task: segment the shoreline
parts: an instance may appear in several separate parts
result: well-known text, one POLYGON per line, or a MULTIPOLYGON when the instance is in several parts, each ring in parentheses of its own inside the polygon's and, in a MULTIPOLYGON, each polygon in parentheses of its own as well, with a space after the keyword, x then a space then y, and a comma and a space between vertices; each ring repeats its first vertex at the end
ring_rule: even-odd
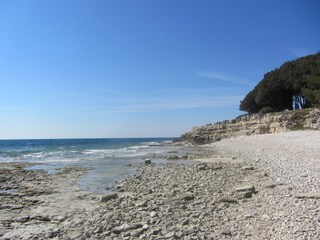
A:
POLYGON ((203 162, 196 161, 191 164, 174 164, 174 160, 166 165, 142 165, 138 168, 141 174, 125 180, 116 186, 117 194, 100 202, 99 196, 79 188, 76 183, 85 170, 78 168, 67 168, 55 174, 47 174, 39 170, 24 171, 18 167, 13 178, 20 178, 20 183, 27 189, 33 189, 29 195, 20 191, 6 194, 1 193, 0 197, 7 202, 13 200, 11 209, 1 206, 0 239, 23 237, 45 239, 123 239, 314 239, 320 238, 320 175, 320 154, 319 149, 320 131, 298 131, 294 132, 260 135, 230 139, 199 147, 203 162))

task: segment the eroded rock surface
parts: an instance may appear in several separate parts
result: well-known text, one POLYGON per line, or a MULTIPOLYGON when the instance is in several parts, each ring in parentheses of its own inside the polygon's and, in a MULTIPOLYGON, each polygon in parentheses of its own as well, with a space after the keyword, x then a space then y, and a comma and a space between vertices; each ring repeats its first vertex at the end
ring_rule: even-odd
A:
POLYGON ((280 113, 260 114, 254 114, 241 116, 235 119, 219 122, 212 124, 208 124, 204 126, 195 127, 190 131, 184 134, 180 138, 180 140, 188 143, 197 144, 203 144, 210 143, 237 136, 282 132, 290 130, 307 128, 320 130, 320 109, 313 109, 311 110, 285 111, 280 113))

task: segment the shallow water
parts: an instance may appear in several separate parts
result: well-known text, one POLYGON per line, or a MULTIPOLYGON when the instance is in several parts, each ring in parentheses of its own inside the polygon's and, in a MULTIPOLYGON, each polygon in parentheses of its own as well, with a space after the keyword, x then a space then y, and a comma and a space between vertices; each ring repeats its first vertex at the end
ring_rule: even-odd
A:
MULTIPOLYGON (((189 150, 184 147, 178 147, 165 144, 173 140, 169 138, 136 138, 132 139, 66 139, 44 140, 0 140, 0 162, 27 162, 36 164, 26 169, 44 170, 51 174, 56 172, 58 168, 69 166, 81 166, 89 169, 87 174, 80 178, 79 183, 81 187, 97 193, 101 193, 111 188, 118 181, 120 181, 137 173, 136 169, 138 165, 144 163, 145 159, 149 158, 153 159, 153 162, 159 164, 165 164, 173 161, 165 160, 168 155, 184 155, 189 150)), ((177 163, 187 163, 187 161, 175 161, 177 163)))

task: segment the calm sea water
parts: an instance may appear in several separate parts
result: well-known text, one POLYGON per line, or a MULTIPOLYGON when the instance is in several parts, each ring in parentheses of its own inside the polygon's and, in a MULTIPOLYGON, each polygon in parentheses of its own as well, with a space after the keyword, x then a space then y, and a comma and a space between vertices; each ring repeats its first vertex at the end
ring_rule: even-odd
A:
POLYGON ((126 139, 65 139, 43 140, 0 140, 0 162, 29 162, 37 164, 31 169, 43 169, 53 174, 57 169, 69 165, 86 167, 91 169, 85 176, 80 179, 79 183, 81 187, 88 189, 94 192, 103 192, 107 189, 115 184, 115 182, 123 179, 136 173, 136 166, 142 163, 147 158, 154 158, 158 163, 165 162, 165 156, 174 151, 183 151, 183 149, 164 144, 173 140, 172 138, 130 138, 126 139))

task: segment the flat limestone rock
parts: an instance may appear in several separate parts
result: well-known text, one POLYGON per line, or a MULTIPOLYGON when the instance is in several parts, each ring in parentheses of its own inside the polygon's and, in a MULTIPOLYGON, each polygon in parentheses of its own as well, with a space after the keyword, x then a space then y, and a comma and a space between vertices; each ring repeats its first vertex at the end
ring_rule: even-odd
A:
POLYGON ((100 199, 101 202, 106 202, 110 200, 114 199, 118 197, 118 194, 116 193, 108 193, 108 194, 101 196, 100 199))
POLYGON ((233 190, 236 192, 255 192, 255 187, 252 185, 248 185, 244 186, 238 187, 233 190))
POLYGON ((240 159, 228 158, 204 158, 202 159, 194 159, 194 161, 196 161, 206 163, 232 163, 236 164, 241 163, 244 161, 240 159))
POLYGON ((320 193, 297 193, 299 194, 295 194, 295 197, 299 199, 304 199, 302 198, 311 199, 320 199, 320 193))

